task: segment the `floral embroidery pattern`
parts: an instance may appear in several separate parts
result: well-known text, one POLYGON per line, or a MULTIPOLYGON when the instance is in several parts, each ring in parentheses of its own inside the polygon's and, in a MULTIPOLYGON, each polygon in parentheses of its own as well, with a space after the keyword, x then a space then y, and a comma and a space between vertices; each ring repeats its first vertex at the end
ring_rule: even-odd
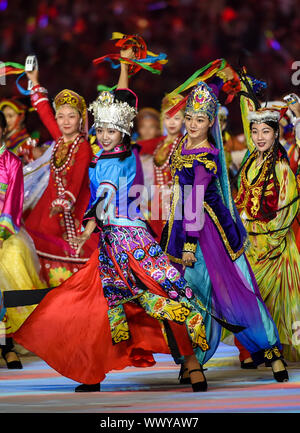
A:
POLYGON ((123 306, 125 302, 133 302, 140 306, 150 316, 160 321, 168 320, 178 323, 185 324, 194 345, 199 346, 203 351, 209 348, 206 339, 202 315, 194 307, 190 301, 194 299, 194 294, 178 271, 172 266, 160 247, 144 228, 111 226, 105 227, 101 234, 99 248, 99 276, 101 280, 105 297, 109 305, 108 315, 113 343, 115 344, 130 338, 130 332, 123 306), (154 294, 147 290, 147 286, 139 287, 130 265, 130 261, 136 261, 143 271, 162 287, 166 293, 166 297, 154 294))

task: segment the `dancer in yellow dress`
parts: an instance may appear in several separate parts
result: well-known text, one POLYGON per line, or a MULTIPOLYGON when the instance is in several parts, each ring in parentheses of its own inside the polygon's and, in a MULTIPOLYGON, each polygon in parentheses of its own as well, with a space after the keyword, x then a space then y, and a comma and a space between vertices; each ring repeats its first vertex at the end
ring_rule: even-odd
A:
POLYGON ((299 207, 299 198, 295 175, 290 168, 286 152, 279 140, 279 122, 283 111, 270 107, 254 110, 249 100, 242 96, 242 108, 244 128, 250 155, 244 164, 241 171, 241 181, 238 194, 235 201, 240 213, 249 236, 251 245, 246 253, 255 275, 262 297, 278 329, 284 356, 288 361, 300 361, 300 341, 295 340, 297 322, 300 317, 300 256, 295 241, 292 225, 297 215, 299 207))

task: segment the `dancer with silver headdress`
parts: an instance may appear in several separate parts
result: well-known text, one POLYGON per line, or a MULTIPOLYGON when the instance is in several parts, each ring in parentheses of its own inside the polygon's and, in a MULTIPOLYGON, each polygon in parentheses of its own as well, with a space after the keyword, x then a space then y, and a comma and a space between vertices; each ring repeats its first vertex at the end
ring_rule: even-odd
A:
MULTIPOLYGON (((175 359, 183 358, 190 369, 200 368, 194 352, 194 346, 205 352, 208 348, 202 317, 203 309, 187 284, 149 233, 130 192, 136 178, 136 159, 130 148, 130 133, 136 113, 137 101, 136 95, 128 88, 128 66, 122 63, 120 79, 115 93, 103 92, 91 106, 94 117, 97 137, 102 147, 91 163, 89 171, 91 194, 90 204, 84 218, 85 229, 81 235, 75 239, 79 246, 78 251, 96 229, 99 233, 99 245, 84 268, 46 295, 35 311, 14 336, 15 340, 39 356, 63 375, 83 383, 76 388, 77 392, 100 391, 100 383, 109 371, 129 366, 146 367, 155 364, 153 353, 172 353, 175 359)), ((193 391, 206 391, 206 383, 192 381, 193 391)), ((122 54, 127 58, 134 53, 130 49, 122 54)))

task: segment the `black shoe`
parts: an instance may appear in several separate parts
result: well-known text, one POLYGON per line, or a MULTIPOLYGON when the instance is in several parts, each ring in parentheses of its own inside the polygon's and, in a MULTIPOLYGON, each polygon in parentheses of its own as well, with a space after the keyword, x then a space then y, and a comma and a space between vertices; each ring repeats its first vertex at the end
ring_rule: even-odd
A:
POLYGON ((253 361, 252 362, 248 362, 246 363, 243 361, 241 361, 241 368, 244 369, 257 369, 257 367, 253 361))
MULTIPOLYGON (((191 381, 193 392, 203 392, 207 391, 207 382, 205 377, 204 374, 203 374, 204 378, 204 381, 193 383, 191 381)), ((204 371, 202 367, 198 369, 196 369, 190 370, 189 373, 190 374, 197 371, 203 372, 204 371)))
POLYGON ((78 386, 75 388, 75 392, 100 392, 100 383, 96 383, 98 384, 82 384, 78 386))
POLYGON ((189 384, 191 383, 189 375, 188 377, 183 377, 184 373, 189 370, 187 369, 189 368, 184 368, 184 364, 181 364, 181 366, 178 378, 180 384, 189 384))
MULTIPOLYGON (((278 382, 287 382, 289 381, 289 377, 288 372, 286 369, 275 372, 274 373, 273 366, 271 365, 273 372, 274 379, 278 382)), ((284 366, 288 365, 284 362, 286 361, 282 361, 284 366)))
POLYGON ((7 368, 10 369, 21 369, 23 368, 22 364, 20 360, 8 361, 7 361, 6 357, 8 353, 12 352, 16 353, 14 351, 10 351, 5 354, 2 353, 2 356, 6 363, 7 368))
POLYGON ((278 372, 273 372, 273 375, 276 381, 279 382, 288 382, 289 380, 289 378, 287 370, 283 370, 278 372))

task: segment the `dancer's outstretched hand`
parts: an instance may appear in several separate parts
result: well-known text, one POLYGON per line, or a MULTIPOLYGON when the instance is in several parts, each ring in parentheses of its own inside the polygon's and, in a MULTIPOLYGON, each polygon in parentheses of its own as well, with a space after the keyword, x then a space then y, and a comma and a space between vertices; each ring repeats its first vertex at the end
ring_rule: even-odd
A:
POLYGON ((136 57, 134 51, 132 47, 125 49, 121 49, 120 51, 121 57, 123 57, 134 60, 136 57))
POLYGON ((221 70, 225 75, 227 79, 228 80, 232 80, 234 77, 234 72, 233 68, 229 65, 228 65, 222 70, 221 70))
POLYGON ((195 256, 192 252, 183 252, 182 256, 182 260, 183 270, 185 270, 186 266, 192 266, 197 260, 195 256))
POLYGON ((39 73, 38 69, 34 69, 34 70, 29 72, 28 70, 26 73, 26 77, 27 75, 28 80, 31 80, 33 84, 33 86, 35 86, 39 84, 39 73))
POLYGON ((81 250, 82 247, 86 241, 90 238, 90 234, 85 232, 82 233, 82 234, 76 237, 70 239, 69 241, 70 241, 78 246, 76 252, 76 254, 79 254, 81 250))
POLYGON ((295 102, 292 103, 288 105, 289 107, 289 108, 297 118, 300 117, 300 103, 298 102, 298 98, 296 94, 294 93, 292 93, 291 96, 293 96, 295 102))

